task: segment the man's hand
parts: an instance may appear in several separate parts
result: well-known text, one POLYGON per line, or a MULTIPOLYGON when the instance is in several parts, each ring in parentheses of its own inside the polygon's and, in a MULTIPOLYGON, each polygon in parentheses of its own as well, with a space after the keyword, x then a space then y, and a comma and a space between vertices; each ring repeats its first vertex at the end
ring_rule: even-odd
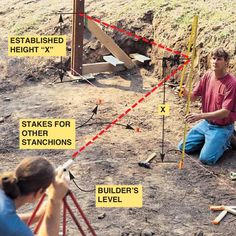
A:
POLYGON ((185 87, 185 86, 180 87, 182 88, 178 87, 174 90, 174 93, 177 95, 179 95, 179 97, 187 97, 188 93, 188 92, 185 87))
POLYGON ((188 123, 192 123, 197 121, 201 119, 202 119, 202 114, 200 113, 201 114, 197 113, 189 113, 189 114, 185 116, 185 121, 188 123))
POLYGON ((182 88, 179 88, 179 95, 180 97, 184 97, 187 98, 189 93, 185 86, 182 86, 182 88))
MULTIPOLYGON (((180 88, 179 86, 176 90, 175 88, 175 93, 179 95, 179 97, 183 97, 187 99, 189 95, 189 91, 187 89, 185 85, 184 85, 180 88)), ((190 93, 190 98, 191 102, 195 102, 197 100, 197 96, 196 96, 192 93, 190 93)))

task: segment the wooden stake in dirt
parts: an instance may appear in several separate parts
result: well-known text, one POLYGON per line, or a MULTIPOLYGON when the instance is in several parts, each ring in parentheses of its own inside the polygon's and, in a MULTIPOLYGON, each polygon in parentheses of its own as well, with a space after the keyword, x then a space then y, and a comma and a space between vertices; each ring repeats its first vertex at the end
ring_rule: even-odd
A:
MULTIPOLYGON (((192 48, 191 63, 190 74, 189 72, 188 88, 189 94, 188 94, 186 110, 186 116, 189 112, 190 108, 190 95, 192 90, 193 76, 194 62, 196 55, 196 45, 197 33, 198 21, 198 17, 197 14, 194 18, 194 20, 192 26, 192 30, 190 38, 189 48, 192 48)), ((182 155, 181 159, 179 163, 179 169, 182 169, 185 156, 186 137, 187 133, 187 123, 185 123, 184 128, 184 134, 182 150, 182 155)), ((182 89, 181 87, 180 89, 182 89)))

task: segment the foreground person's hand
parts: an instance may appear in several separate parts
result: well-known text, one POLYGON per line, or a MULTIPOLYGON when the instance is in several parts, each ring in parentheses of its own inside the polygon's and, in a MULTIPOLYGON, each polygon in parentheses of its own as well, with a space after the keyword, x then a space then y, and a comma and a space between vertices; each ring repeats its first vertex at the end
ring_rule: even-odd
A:
POLYGON ((49 199, 58 200, 58 201, 62 200, 68 191, 68 184, 66 180, 65 179, 64 173, 62 169, 58 171, 56 177, 55 175, 55 179, 52 184, 48 187, 47 192, 47 194, 49 199))

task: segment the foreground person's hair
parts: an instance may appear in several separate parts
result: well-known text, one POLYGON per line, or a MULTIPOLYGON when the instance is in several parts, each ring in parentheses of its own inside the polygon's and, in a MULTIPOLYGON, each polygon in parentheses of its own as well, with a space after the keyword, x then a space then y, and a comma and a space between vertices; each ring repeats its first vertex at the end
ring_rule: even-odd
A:
POLYGON ((24 158, 16 168, 14 172, 8 173, 1 175, 0 180, 0 186, 3 190, 7 196, 8 196, 12 199, 16 199, 19 196, 25 196, 37 192, 41 189, 43 193, 47 189, 54 179, 55 175, 54 168, 50 162, 44 158, 24 158))

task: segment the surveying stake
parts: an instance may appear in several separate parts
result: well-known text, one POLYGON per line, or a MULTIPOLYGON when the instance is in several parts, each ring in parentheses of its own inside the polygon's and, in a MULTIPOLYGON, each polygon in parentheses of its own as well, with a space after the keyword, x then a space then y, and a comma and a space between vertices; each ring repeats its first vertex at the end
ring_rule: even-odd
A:
POLYGON ((166 82, 164 78, 165 78, 166 74, 166 70, 169 64, 171 68, 175 66, 179 66, 179 65, 184 63, 185 61, 185 59, 180 58, 180 55, 175 55, 173 56, 166 57, 165 55, 163 58, 157 58, 158 60, 162 60, 162 80, 164 81, 163 84, 163 104, 159 105, 159 115, 162 115, 162 143, 160 155, 161 160, 163 163, 165 156, 164 147, 165 139, 164 141, 165 137, 164 135, 165 133, 165 116, 168 116, 170 108, 169 107, 166 103, 166 82))
MULTIPOLYGON (((162 62, 162 71, 163 91, 163 103, 161 104, 159 104, 158 110, 158 114, 161 115, 162 115, 162 134, 161 149, 160 156, 161 162, 164 162, 165 156, 164 148, 165 140, 165 116, 169 115, 170 109, 169 105, 167 104, 166 103, 166 80, 165 78, 166 74, 166 70, 168 66, 169 63, 170 65, 170 67, 178 66, 185 63, 186 58, 181 58, 180 55, 176 55, 172 56, 172 55, 168 57, 164 56, 161 58, 156 58, 156 60, 161 60, 162 62)), ((147 168, 150 168, 150 162, 155 158, 157 154, 156 153, 152 153, 147 159, 147 160, 139 162, 139 166, 147 168)))
MULTIPOLYGON (((194 61, 196 56, 196 46, 197 32, 198 22, 198 18, 197 14, 194 18, 192 25, 192 29, 188 45, 188 49, 187 56, 192 50, 191 61, 191 66, 189 76, 188 82, 187 80, 186 85, 188 85, 188 96, 187 100, 186 111, 185 115, 189 114, 190 106, 191 93, 192 89, 193 77, 194 61)), ((182 169, 183 167, 184 160, 185 156, 186 138, 187 132, 187 124, 185 121, 184 130, 184 134, 182 150, 182 154, 181 159, 179 163, 179 169, 182 169)), ((180 88, 179 96, 182 97, 183 95, 183 85, 184 77, 186 70, 186 65, 185 65, 181 75, 180 88)))
MULTIPOLYGON (((62 55, 60 58, 60 69, 59 74, 60 82, 62 82, 65 74, 63 70, 63 68, 62 55)), ((60 15, 58 24, 59 22, 60 26, 60 35, 62 35, 63 31, 62 27, 62 23, 64 22, 61 13, 60 15)))
MULTIPOLYGON (((163 162, 165 157, 164 148, 164 135, 165 131, 164 133, 165 123, 165 114, 163 114, 162 119, 162 146, 160 156, 162 162, 163 162)), ((162 79, 166 78, 165 77, 167 65, 167 58, 165 57, 163 57, 162 62, 162 79)), ((166 88, 165 84, 166 84, 164 80, 163 87, 163 109, 165 109, 166 98, 165 96, 166 88)), ((162 112, 162 108, 161 111, 159 112, 162 112)))

